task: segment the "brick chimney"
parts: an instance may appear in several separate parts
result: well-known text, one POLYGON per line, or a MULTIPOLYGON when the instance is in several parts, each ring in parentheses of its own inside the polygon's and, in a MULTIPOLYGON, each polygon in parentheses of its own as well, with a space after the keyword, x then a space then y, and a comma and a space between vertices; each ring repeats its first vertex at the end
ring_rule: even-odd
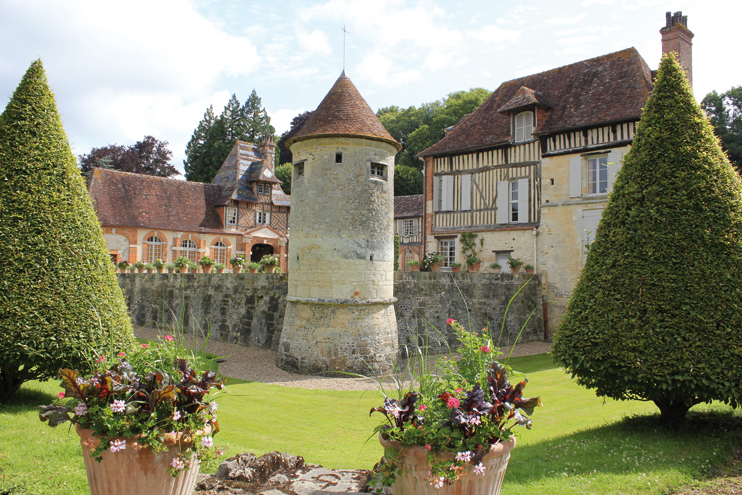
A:
POLYGON ((662 49, 663 55, 674 51, 681 65, 685 70, 687 78, 692 88, 692 39, 694 35, 687 27, 687 16, 683 16, 681 11, 673 13, 666 12, 666 26, 660 30, 662 37, 662 49))
POLYGON ((265 134, 262 141, 260 145, 260 150, 264 161, 271 171, 275 172, 275 146, 272 135, 265 134))

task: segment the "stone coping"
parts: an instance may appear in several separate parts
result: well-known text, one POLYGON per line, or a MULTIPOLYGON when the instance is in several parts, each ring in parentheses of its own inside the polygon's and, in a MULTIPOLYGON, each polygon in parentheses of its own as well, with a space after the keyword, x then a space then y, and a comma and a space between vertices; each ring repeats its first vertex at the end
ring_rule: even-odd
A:
POLYGON ((360 299, 311 298, 292 296, 287 296, 286 298, 287 302, 294 302, 308 304, 333 305, 364 305, 387 304, 392 304, 398 301, 396 297, 388 298, 360 299))

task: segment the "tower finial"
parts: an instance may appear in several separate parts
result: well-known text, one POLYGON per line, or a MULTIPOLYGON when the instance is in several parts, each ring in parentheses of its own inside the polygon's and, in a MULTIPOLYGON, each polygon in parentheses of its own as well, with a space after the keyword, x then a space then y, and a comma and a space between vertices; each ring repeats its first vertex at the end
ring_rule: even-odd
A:
POLYGON ((341 28, 344 33, 343 42, 343 75, 345 75, 345 63, 346 43, 346 34, 349 34, 349 31, 346 30, 345 25, 341 28))

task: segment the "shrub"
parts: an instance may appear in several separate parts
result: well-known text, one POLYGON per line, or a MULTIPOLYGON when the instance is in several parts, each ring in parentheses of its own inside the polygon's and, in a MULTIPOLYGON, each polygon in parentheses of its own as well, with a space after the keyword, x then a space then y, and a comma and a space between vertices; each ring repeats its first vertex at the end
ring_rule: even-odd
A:
POLYGON ((260 265, 265 266, 277 266, 279 262, 278 263, 278 258, 275 256, 268 255, 264 255, 260 261, 260 265))
POLYGON ((133 334, 127 308, 90 198, 71 151, 41 61, 31 64, 0 118, 0 244, 3 250, 0 275, 0 400, 8 399, 27 380, 46 380, 55 376, 61 367, 90 370, 85 357, 89 348, 131 342, 133 334))
POLYGON ((659 408, 661 422, 677 426, 694 404, 716 400, 738 407, 742 397, 742 201, 741 181, 722 151, 709 122, 696 103, 682 69, 674 57, 663 57, 654 89, 646 105, 631 151, 627 154, 590 249, 585 265, 555 339, 554 356, 583 386, 596 389, 597 395, 620 399, 652 400, 659 408))

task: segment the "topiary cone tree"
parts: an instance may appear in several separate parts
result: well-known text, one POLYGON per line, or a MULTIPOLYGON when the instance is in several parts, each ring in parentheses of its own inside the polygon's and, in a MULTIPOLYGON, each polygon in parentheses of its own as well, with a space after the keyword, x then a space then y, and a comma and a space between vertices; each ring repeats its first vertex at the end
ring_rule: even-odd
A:
POLYGON ((725 156, 709 122, 696 103, 682 69, 673 55, 662 59, 654 89, 644 110, 631 151, 626 156, 584 267, 554 341, 553 355, 580 384, 596 390, 597 395, 621 400, 634 399, 652 401, 659 407, 661 423, 677 427, 694 404, 716 400, 738 407, 742 396, 742 183, 725 156))
POLYGON ((45 380, 55 376, 61 366, 86 370, 89 351, 107 352, 114 345, 132 343, 133 335, 130 319, 101 230, 88 193, 69 146, 41 61, 37 60, 30 66, 0 118, 0 290, 0 400, 6 400, 16 393, 23 382, 34 379, 45 380))

